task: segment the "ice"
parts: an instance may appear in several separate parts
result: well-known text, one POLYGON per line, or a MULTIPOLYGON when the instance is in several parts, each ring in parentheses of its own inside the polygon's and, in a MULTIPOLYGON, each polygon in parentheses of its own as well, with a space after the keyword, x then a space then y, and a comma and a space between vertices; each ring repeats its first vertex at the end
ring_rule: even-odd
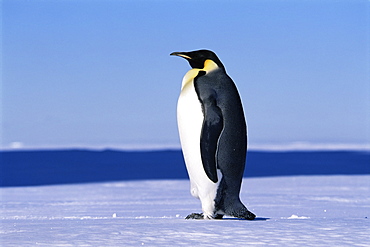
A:
POLYGON ((353 175, 349 176, 306 176, 251 178, 243 180, 241 198, 248 208, 257 215, 256 221, 239 220, 228 217, 222 220, 184 220, 189 213, 200 212, 200 201, 190 196, 188 180, 150 180, 84 184, 1 188, 0 229, 0 242, 2 246, 219 246, 252 246, 265 245, 288 246, 370 246, 369 234, 370 230, 370 175, 353 175))
POLYGON ((293 213, 293 215, 287 218, 288 219, 310 219, 310 217, 302 216, 294 215, 293 213))

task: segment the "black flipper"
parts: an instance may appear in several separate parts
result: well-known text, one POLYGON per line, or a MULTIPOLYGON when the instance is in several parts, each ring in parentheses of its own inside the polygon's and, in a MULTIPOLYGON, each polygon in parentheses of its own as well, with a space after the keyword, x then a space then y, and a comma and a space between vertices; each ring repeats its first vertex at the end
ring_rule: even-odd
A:
POLYGON ((201 103, 204 116, 204 119, 201 134, 200 141, 201 157, 204 169, 209 179, 215 183, 219 182, 218 181, 217 170, 217 148, 218 140, 222 131, 223 127, 223 118, 221 109, 217 105, 217 96, 214 90, 209 86, 212 82, 206 75, 206 71, 199 71, 198 75, 195 77, 194 82, 196 92, 201 103))
POLYGON ((216 101, 211 97, 203 101, 204 113, 204 120, 202 128, 201 136, 200 140, 201 156, 204 169, 209 179, 215 183, 218 181, 217 172, 217 165, 216 156, 218 140, 223 128, 223 120, 222 113, 219 107, 216 106, 216 101))

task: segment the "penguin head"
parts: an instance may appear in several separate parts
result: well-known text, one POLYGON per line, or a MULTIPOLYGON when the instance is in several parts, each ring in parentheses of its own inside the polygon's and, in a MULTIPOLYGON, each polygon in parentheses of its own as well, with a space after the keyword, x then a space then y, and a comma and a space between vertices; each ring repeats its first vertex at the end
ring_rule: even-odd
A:
POLYGON ((192 68, 197 69, 203 69, 205 66, 205 62, 206 60, 210 60, 217 64, 218 67, 224 69, 223 65, 215 53, 209 50, 195 50, 197 51, 183 52, 174 52, 169 55, 173 55, 178 56, 185 58, 189 63, 192 68))

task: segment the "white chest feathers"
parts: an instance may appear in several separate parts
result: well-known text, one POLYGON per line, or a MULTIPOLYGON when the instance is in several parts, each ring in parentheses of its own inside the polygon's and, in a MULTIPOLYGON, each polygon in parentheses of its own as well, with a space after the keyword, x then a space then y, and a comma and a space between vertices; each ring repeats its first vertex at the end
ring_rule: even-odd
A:
MULTIPOLYGON (((214 213, 214 200, 216 196, 218 185, 218 183, 214 183, 209 179, 204 170, 201 157, 200 142, 201 133, 204 117, 202 111, 202 107, 194 87, 194 79, 198 74, 201 69, 192 69, 183 77, 182 88, 179 98, 177 108, 177 114, 178 126, 181 144, 186 165, 191 185, 191 194, 201 200, 203 212, 206 217, 212 217, 214 213)), ((211 60, 207 60, 205 64, 207 66, 201 71, 206 71, 206 73, 218 68, 216 64, 211 60)), ((221 180, 221 175, 218 171, 219 181, 221 180)))

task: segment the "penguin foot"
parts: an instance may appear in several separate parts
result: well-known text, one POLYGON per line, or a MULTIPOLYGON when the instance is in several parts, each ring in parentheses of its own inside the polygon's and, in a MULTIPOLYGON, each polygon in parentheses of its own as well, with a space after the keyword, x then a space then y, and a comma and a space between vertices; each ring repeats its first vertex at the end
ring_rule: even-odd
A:
POLYGON ((215 219, 222 219, 224 215, 222 214, 216 214, 214 218, 215 219))
POLYGON ((209 217, 205 218, 203 213, 193 213, 189 215, 184 219, 222 219, 224 215, 222 214, 217 214, 213 217, 209 217))
POLYGON ((204 215, 201 213, 191 213, 193 214, 189 214, 185 219, 204 219, 204 215))

